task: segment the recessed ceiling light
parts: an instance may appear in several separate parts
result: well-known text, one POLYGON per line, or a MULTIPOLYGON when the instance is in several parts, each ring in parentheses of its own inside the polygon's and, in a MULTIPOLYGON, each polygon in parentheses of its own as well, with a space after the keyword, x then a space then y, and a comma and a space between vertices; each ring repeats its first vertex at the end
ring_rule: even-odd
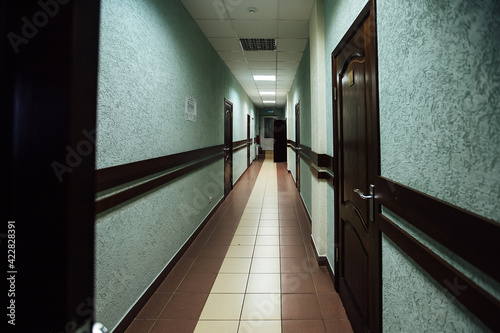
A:
POLYGON ((274 75, 255 75, 253 76, 255 81, 276 81, 276 76, 274 75))
POLYGON ((257 10, 257 9, 253 7, 249 7, 251 8, 248 8, 248 12, 251 14, 254 14, 257 10))
POLYGON ((277 93, 273 92, 267 91, 268 92, 264 91, 259 93, 261 94, 259 95, 273 95, 273 96, 277 93))
POLYGON ((273 100, 267 100, 263 101, 263 103, 274 103, 277 101, 273 100))

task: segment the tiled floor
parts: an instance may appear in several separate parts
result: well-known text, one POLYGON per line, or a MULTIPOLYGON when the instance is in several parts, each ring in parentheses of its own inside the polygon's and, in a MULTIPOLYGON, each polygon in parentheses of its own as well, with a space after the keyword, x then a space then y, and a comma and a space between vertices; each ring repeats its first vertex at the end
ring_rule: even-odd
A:
POLYGON ((287 172, 285 163, 273 163, 271 159, 255 161, 203 230, 128 328, 126 333, 190 332, 203 333, 232 333, 353 332, 326 268, 317 265, 310 240, 310 226, 292 180, 287 172))

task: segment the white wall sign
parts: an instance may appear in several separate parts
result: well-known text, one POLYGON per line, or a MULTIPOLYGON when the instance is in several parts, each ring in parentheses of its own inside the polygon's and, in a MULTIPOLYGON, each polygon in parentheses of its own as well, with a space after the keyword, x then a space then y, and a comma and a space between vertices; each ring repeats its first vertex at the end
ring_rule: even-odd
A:
POLYGON ((197 118, 196 100, 194 98, 186 97, 185 102, 185 119, 191 121, 195 122, 197 118))

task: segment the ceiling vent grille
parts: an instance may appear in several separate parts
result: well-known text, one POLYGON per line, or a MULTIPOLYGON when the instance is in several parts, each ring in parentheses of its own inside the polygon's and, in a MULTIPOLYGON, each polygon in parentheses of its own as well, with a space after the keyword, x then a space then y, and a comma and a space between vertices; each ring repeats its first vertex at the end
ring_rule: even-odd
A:
POLYGON ((244 51, 275 51, 276 49, 276 44, 275 39, 253 38, 247 38, 245 39, 240 39, 240 42, 244 51))

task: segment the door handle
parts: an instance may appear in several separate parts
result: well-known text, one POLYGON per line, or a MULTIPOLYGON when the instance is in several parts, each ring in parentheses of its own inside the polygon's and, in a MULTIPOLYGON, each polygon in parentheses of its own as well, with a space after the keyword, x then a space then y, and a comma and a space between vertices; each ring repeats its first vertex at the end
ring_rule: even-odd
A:
POLYGON ((223 148, 224 151, 229 151, 231 149, 229 148, 223 148))
POLYGON ((358 194, 361 198, 365 200, 368 199, 373 199, 373 195, 372 194, 368 195, 363 194, 362 190, 358 189, 354 189, 354 192, 358 194))
POLYGON ((300 151, 301 149, 301 148, 296 146, 296 148, 295 146, 296 151, 300 151))
POLYGON ((374 200, 373 200, 375 197, 374 193, 374 189, 375 185, 371 184, 370 183, 369 194, 370 195, 366 195, 359 189, 354 189, 354 192, 358 194, 363 200, 369 200, 369 219, 372 223, 374 220, 374 200))

